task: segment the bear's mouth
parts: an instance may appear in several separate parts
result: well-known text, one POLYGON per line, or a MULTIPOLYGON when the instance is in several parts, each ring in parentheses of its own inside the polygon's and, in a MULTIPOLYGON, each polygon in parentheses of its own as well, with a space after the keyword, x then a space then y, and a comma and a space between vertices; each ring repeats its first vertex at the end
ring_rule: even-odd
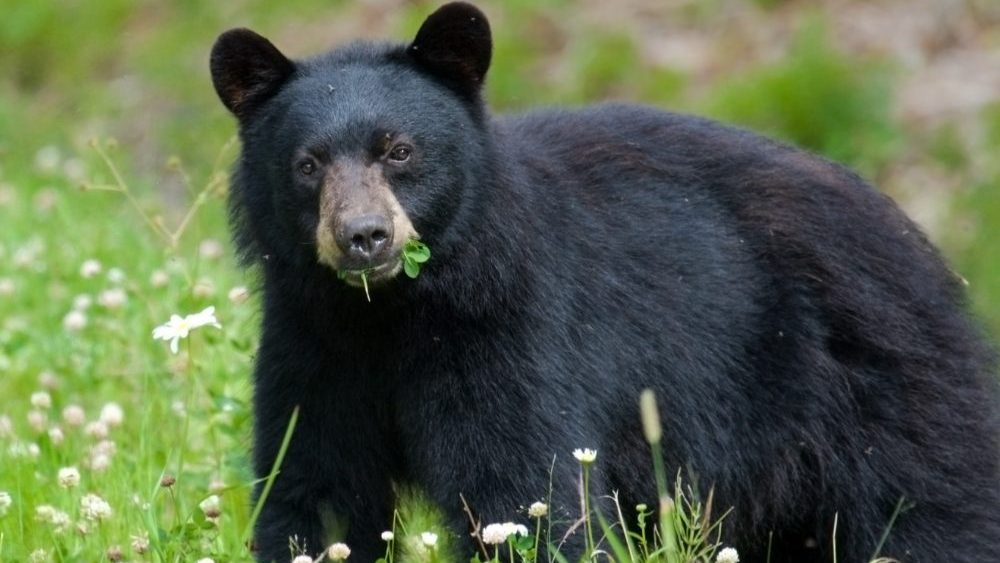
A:
POLYGON ((402 261, 399 257, 389 260, 381 264, 361 269, 338 269, 338 276, 346 283, 354 287, 362 288, 366 286, 371 287, 386 282, 396 276, 402 268, 402 261))

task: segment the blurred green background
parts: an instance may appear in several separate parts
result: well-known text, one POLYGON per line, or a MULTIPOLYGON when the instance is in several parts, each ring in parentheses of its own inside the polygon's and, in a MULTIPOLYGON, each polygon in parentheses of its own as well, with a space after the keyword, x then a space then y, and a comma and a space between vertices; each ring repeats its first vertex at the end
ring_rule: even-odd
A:
MULTIPOLYGON (((0 0, 0 398, 0 488, 14 499, 8 513, 0 506, 0 560, 24 561, 36 549, 48 550, 37 560, 93 561, 139 537, 152 538, 158 560, 184 561, 210 553, 220 560, 247 559, 242 531, 248 520, 249 373, 256 336, 257 306, 226 299, 227 289, 253 283, 252 275, 237 270, 229 253, 222 189, 202 190, 206 184, 225 185, 225 173, 235 156, 235 123, 214 95, 208 72, 207 55, 216 36, 229 27, 248 26, 268 37, 290 57, 308 56, 357 37, 409 39, 437 2, 372 0, 353 3, 315 0, 257 1, 0 0), (50 503, 71 512, 78 498, 53 495, 55 471, 71 464, 84 466, 84 486, 109 498, 117 517, 94 534, 54 536, 34 518, 37 506, 50 503), (128 426, 112 435, 119 453, 110 469, 95 469, 87 440, 54 441, 53 428, 72 433, 56 411, 74 403, 95 414, 107 400, 124 404, 128 426), (175 357, 148 333, 175 312, 192 312, 215 305, 224 330, 204 329, 175 357), (175 245, 163 244, 135 209, 173 230, 195 202, 201 206, 175 245), (136 200, 79 186, 114 184, 114 175, 90 142, 106 148, 136 200), (222 484, 223 517, 214 529, 191 508, 222 484), (31 395, 41 388, 52 394, 53 409, 40 424, 31 395), (113 276, 82 276, 81 263, 97 258, 113 276), (156 488, 164 472, 180 477, 168 497, 156 488), (86 313, 85 328, 68 321, 72 312, 86 313), (98 303, 80 308, 80 295, 98 303)), ((494 29, 495 52, 487 86, 489 103, 499 112, 546 104, 575 105, 597 100, 636 101, 740 124, 847 163, 900 203, 937 244, 968 285, 973 311, 995 337, 1000 331, 1000 0, 581 0, 479 1, 494 29)))
MULTIPOLYGON (((895 198, 924 226, 970 284, 977 311, 994 330, 1000 329, 1000 245, 992 244, 1000 225, 997 152, 1000 145, 1000 5, 994 0, 793 1, 789 0, 621 0, 481 2, 493 24, 497 47, 488 83, 489 100, 497 110, 611 99, 641 101, 680 111, 703 113, 774 135, 852 165, 895 198)), ((184 195, 163 165, 170 156, 180 156, 193 178, 207 175, 218 149, 234 132, 234 123, 214 97, 207 72, 206 55, 217 33, 232 26, 248 26, 266 35, 291 56, 307 56, 354 37, 408 39, 435 3, 377 0, 352 3, 319 0, 207 2, 191 1, 65 0, 57 2, 5 2, 0 27, 0 179, 8 189, 27 196, 46 186, 62 191, 74 187, 40 175, 35 157, 43 147, 92 163, 85 144, 92 137, 115 137, 122 145, 119 161, 129 177, 169 213, 182 207, 184 195)), ((92 226, 130 231, 124 222, 92 226)), ((3 240, 17 242, 7 228, 3 240)))

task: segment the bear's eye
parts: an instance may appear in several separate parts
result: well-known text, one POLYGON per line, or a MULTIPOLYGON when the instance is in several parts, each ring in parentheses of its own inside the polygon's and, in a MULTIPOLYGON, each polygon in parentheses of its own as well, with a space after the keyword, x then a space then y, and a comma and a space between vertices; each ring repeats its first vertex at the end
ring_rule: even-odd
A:
POLYGON ((401 144, 393 147, 388 154, 388 158, 393 161, 399 162, 403 162, 409 159, 412 151, 411 147, 405 144, 401 144))
POLYGON ((316 164, 313 160, 309 159, 305 159, 298 164, 298 169, 300 173, 307 176, 311 175, 315 172, 316 168, 316 164))

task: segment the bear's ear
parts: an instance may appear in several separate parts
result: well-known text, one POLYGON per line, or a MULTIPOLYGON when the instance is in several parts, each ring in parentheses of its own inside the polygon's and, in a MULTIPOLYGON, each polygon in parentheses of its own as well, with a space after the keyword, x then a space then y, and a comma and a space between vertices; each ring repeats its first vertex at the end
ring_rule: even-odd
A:
POLYGON ((216 41, 210 54, 210 67, 214 87, 224 105, 241 121, 245 120, 253 111, 277 92, 295 70, 294 64, 288 59, 267 39, 248 29, 238 28, 223 32, 216 41))
POLYGON ((478 8, 463 2, 453 2, 443 6, 429 16, 422 25, 407 52, 421 67, 445 81, 464 95, 474 98, 478 95, 490 63, 492 52, 491 31, 486 17, 478 8))

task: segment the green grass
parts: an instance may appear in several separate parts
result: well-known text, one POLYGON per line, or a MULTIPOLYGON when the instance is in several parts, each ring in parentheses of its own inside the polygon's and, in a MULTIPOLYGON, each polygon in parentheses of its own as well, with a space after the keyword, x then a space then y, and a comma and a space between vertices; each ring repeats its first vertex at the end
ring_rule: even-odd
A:
MULTIPOLYGON (((260 318, 253 277, 234 267, 224 216, 226 171, 236 153, 233 122, 213 96, 205 60, 212 41, 223 28, 246 24, 290 42, 289 52, 302 56, 329 44, 308 22, 366 22, 362 7, 313 0, 277 3, 116 2, 24 2, 12 4, 0 20, 0 217, 0 487, 13 501, 0 518, 0 561, 28 561, 37 549, 53 561, 99 561, 117 547, 127 560, 190 561, 212 556, 217 561, 247 561, 246 532, 251 521, 249 377, 260 318), (213 305, 222 328, 205 327, 193 331, 175 356, 151 331, 175 314, 193 314, 213 305), (101 496, 114 513, 97 523, 80 515, 81 500, 88 492, 101 496), (71 521, 64 532, 35 518, 40 505, 66 513, 71 521), (110 402, 122 407, 124 422, 105 429, 95 423, 110 402), (80 485, 64 490, 56 481, 63 467, 79 468, 80 485), (219 497, 217 522, 209 521, 199 505, 214 494, 219 497), (99 262, 101 271, 85 276, 80 269, 89 259, 99 262), (75 426, 73 406, 83 408, 85 422, 75 426), (132 543, 149 543, 146 554, 136 553, 132 543), (119 170, 112 173, 101 151, 119 170)), ((804 26, 786 56, 695 87, 693 76, 646 61, 637 38, 626 29, 598 27, 566 17, 568 2, 486 4, 497 34, 495 60, 488 84, 490 100, 498 108, 521 108, 543 103, 573 104, 612 97, 706 112, 768 132, 842 160, 876 178, 906 154, 922 154, 962 179, 963 191, 947 202, 954 227, 942 237, 946 253, 969 282, 972 300, 984 322, 1000 335, 1000 250, 999 170, 993 157, 1000 148, 1000 105, 984 113, 982 138, 970 144, 952 127, 934 133, 925 147, 910 139, 891 113, 892 64, 853 59, 835 48, 820 22, 804 26)), ((440 534, 439 557, 453 557, 453 540, 439 525, 436 509, 411 490, 400 507, 399 548, 412 559, 427 558, 418 536, 429 529, 440 534)), ((600 548, 656 552, 660 540, 639 535, 641 526, 607 513, 590 525, 600 548)), ((381 15, 383 28, 409 36, 430 8, 422 4, 381 15)), ((669 496, 688 515, 706 513, 694 491, 678 488, 669 496)), ((700 9, 696 19, 710 25, 718 9, 700 9)), ((504 546, 521 553, 534 547, 519 543, 504 546)), ((789 2, 758 2, 778 10, 789 2)))

